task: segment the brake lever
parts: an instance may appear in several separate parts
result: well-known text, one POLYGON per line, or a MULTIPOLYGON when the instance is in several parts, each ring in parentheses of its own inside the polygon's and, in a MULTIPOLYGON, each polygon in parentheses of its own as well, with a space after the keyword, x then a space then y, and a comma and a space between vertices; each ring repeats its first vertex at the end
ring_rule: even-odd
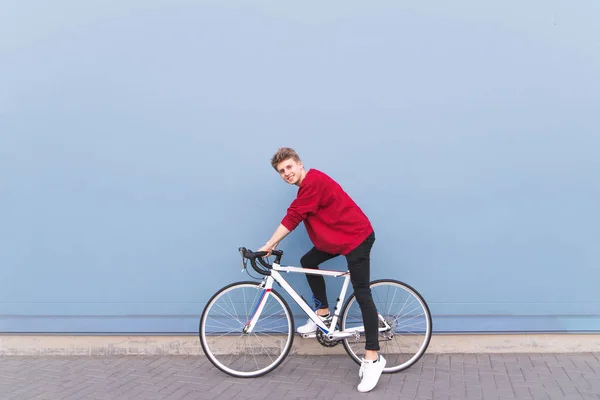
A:
POLYGON ((245 256, 244 255, 244 251, 243 249, 239 249, 241 255, 242 261, 242 268, 241 272, 245 272, 243 271, 246 270, 247 266, 247 260, 245 256))

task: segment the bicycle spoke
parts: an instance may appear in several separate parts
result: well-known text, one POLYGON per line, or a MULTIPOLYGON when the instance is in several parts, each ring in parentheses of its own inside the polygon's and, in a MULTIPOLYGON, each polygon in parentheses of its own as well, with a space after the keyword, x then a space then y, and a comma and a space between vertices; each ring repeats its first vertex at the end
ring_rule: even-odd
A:
POLYGON ((205 308, 201 322, 200 336, 203 349, 213 364, 223 371, 231 375, 244 377, 259 376, 276 367, 289 352, 293 338, 291 314, 286 303, 274 290, 263 297, 264 289, 259 287, 255 281, 230 285, 217 293, 205 308), (261 300, 265 302, 259 315, 253 315, 256 319, 253 331, 248 333, 243 333, 243 329, 256 310, 261 300), (239 331, 240 335, 231 335, 239 331))
MULTIPOLYGON (((378 335, 381 349, 381 353, 385 355, 387 362, 384 372, 395 372, 409 367, 419 359, 427 348, 431 334, 431 327, 429 311, 426 304, 415 290, 400 282, 391 280, 381 280, 371 284, 372 297, 381 316, 391 328, 389 331, 380 331, 378 335)), ((342 329, 354 328, 362 325, 362 314, 354 294, 343 311, 342 329)), ((366 339, 363 331, 358 342, 352 337, 343 340, 344 348, 357 363, 363 354, 366 339)))

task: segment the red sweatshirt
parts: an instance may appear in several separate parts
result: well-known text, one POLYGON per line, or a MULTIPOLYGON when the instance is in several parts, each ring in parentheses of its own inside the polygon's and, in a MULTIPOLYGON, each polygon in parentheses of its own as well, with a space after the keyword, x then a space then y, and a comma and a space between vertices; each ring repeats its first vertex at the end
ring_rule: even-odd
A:
POLYGON ((346 255, 354 249, 368 237, 373 231, 372 225, 367 217, 359 207, 342 188, 338 183, 324 173, 315 169, 310 169, 307 173, 298 190, 297 197, 288 208, 287 213, 280 223, 292 232, 303 220, 310 239, 317 249, 328 253, 346 255))

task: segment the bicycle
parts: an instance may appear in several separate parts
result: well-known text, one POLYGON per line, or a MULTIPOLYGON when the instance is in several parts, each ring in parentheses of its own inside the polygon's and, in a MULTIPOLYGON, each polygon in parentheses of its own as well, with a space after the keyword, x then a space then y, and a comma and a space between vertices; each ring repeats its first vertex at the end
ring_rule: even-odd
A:
MULTIPOLYGON (((276 258, 271 265, 264 259, 266 252, 253 252, 241 246, 242 270, 248 273, 247 262, 263 277, 261 282, 242 281, 229 284, 217 291, 206 304, 200 319, 199 336, 202 349, 212 364, 221 371, 235 377, 247 378, 260 376, 271 372, 283 362, 291 350, 295 333, 293 317, 288 302, 272 287, 276 282, 318 326, 316 333, 302 335, 304 338, 316 338, 320 344, 326 347, 332 347, 341 343, 349 356, 360 365, 365 343, 361 312, 353 292, 341 308, 350 282, 350 271, 312 269, 281 265, 282 250, 271 251, 276 258), (333 313, 332 319, 327 323, 321 320, 314 311, 283 277, 283 273, 314 274, 344 279, 333 313)), ((393 373, 407 369, 416 363, 426 351, 432 335, 432 322, 429 307, 421 295, 408 284, 393 279, 381 279, 370 282, 371 291, 378 311, 380 352, 385 355, 387 363, 383 373, 393 373), (394 305, 399 307, 392 312, 394 305)))

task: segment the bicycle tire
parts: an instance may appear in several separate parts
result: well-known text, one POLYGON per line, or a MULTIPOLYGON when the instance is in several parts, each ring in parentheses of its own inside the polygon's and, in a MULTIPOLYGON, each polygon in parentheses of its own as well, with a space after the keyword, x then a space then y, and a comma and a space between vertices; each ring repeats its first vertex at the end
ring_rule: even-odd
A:
MULTIPOLYGON (((405 362, 397 365, 393 363, 391 358, 386 357, 387 363, 382 373, 395 373, 407 369, 416 363, 425 353, 429 345, 432 334, 432 320, 429 307, 421 294, 416 289, 405 283, 397 280, 389 279, 374 280, 370 284, 370 288, 372 292, 376 288, 386 285, 403 289, 417 300, 422 309, 425 322, 425 329, 423 341, 420 344, 417 352, 405 362)), ((358 305, 356 300, 355 293, 352 293, 342 308, 341 317, 341 328, 346 330, 349 308, 354 304, 358 305)), ((343 339, 342 343, 346 352, 356 363, 360 365, 362 360, 359 354, 353 349, 352 342, 354 339, 352 337, 343 339)), ((381 354, 385 355, 380 340, 381 354)), ((364 338, 364 332, 360 335, 364 338)), ((374 294, 374 301, 377 305, 374 294)), ((381 307, 377 307, 379 312, 381 307)))
MULTIPOLYGON (((282 363, 290 352, 294 338, 294 320, 289 306, 285 299, 276 291, 271 289, 268 300, 271 301, 271 297, 281 306, 281 310, 272 315, 278 314, 275 318, 284 314, 285 320, 289 326, 286 333, 285 342, 281 348, 281 352, 274 361, 262 368, 259 367, 256 359, 257 370, 249 371, 241 371, 227 365, 218 357, 216 344, 213 349, 209 344, 209 338, 216 337, 207 332, 207 321, 215 303, 225 295, 237 289, 244 288, 248 288, 257 291, 257 295, 261 295, 263 290, 260 286, 260 282, 245 281, 241 281, 226 285, 215 293, 210 299, 205 306, 200 319, 199 328, 199 335, 200 343, 204 353, 212 364, 218 369, 225 373, 235 377, 246 378, 252 378, 264 375, 272 371, 282 363)), ((232 324, 236 327, 232 331, 241 333, 237 338, 249 336, 241 331, 247 319, 243 321, 239 318, 232 324)), ((268 350, 258 338, 257 339, 258 343, 263 349, 268 350)), ((259 317, 264 318, 267 305, 259 317)), ((255 328, 259 327, 261 323, 260 318, 255 328)), ((224 325, 223 322, 219 321, 219 326, 224 325)), ((256 301, 250 304, 256 306, 256 301)), ((233 351, 239 348, 234 347, 233 351)), ((229 325, 224 329, 229 329, 229 325)), ((252 334, 257 334, 255 330, 252 334)), ((233 358, 233 352, 230 358, 233 358)))

